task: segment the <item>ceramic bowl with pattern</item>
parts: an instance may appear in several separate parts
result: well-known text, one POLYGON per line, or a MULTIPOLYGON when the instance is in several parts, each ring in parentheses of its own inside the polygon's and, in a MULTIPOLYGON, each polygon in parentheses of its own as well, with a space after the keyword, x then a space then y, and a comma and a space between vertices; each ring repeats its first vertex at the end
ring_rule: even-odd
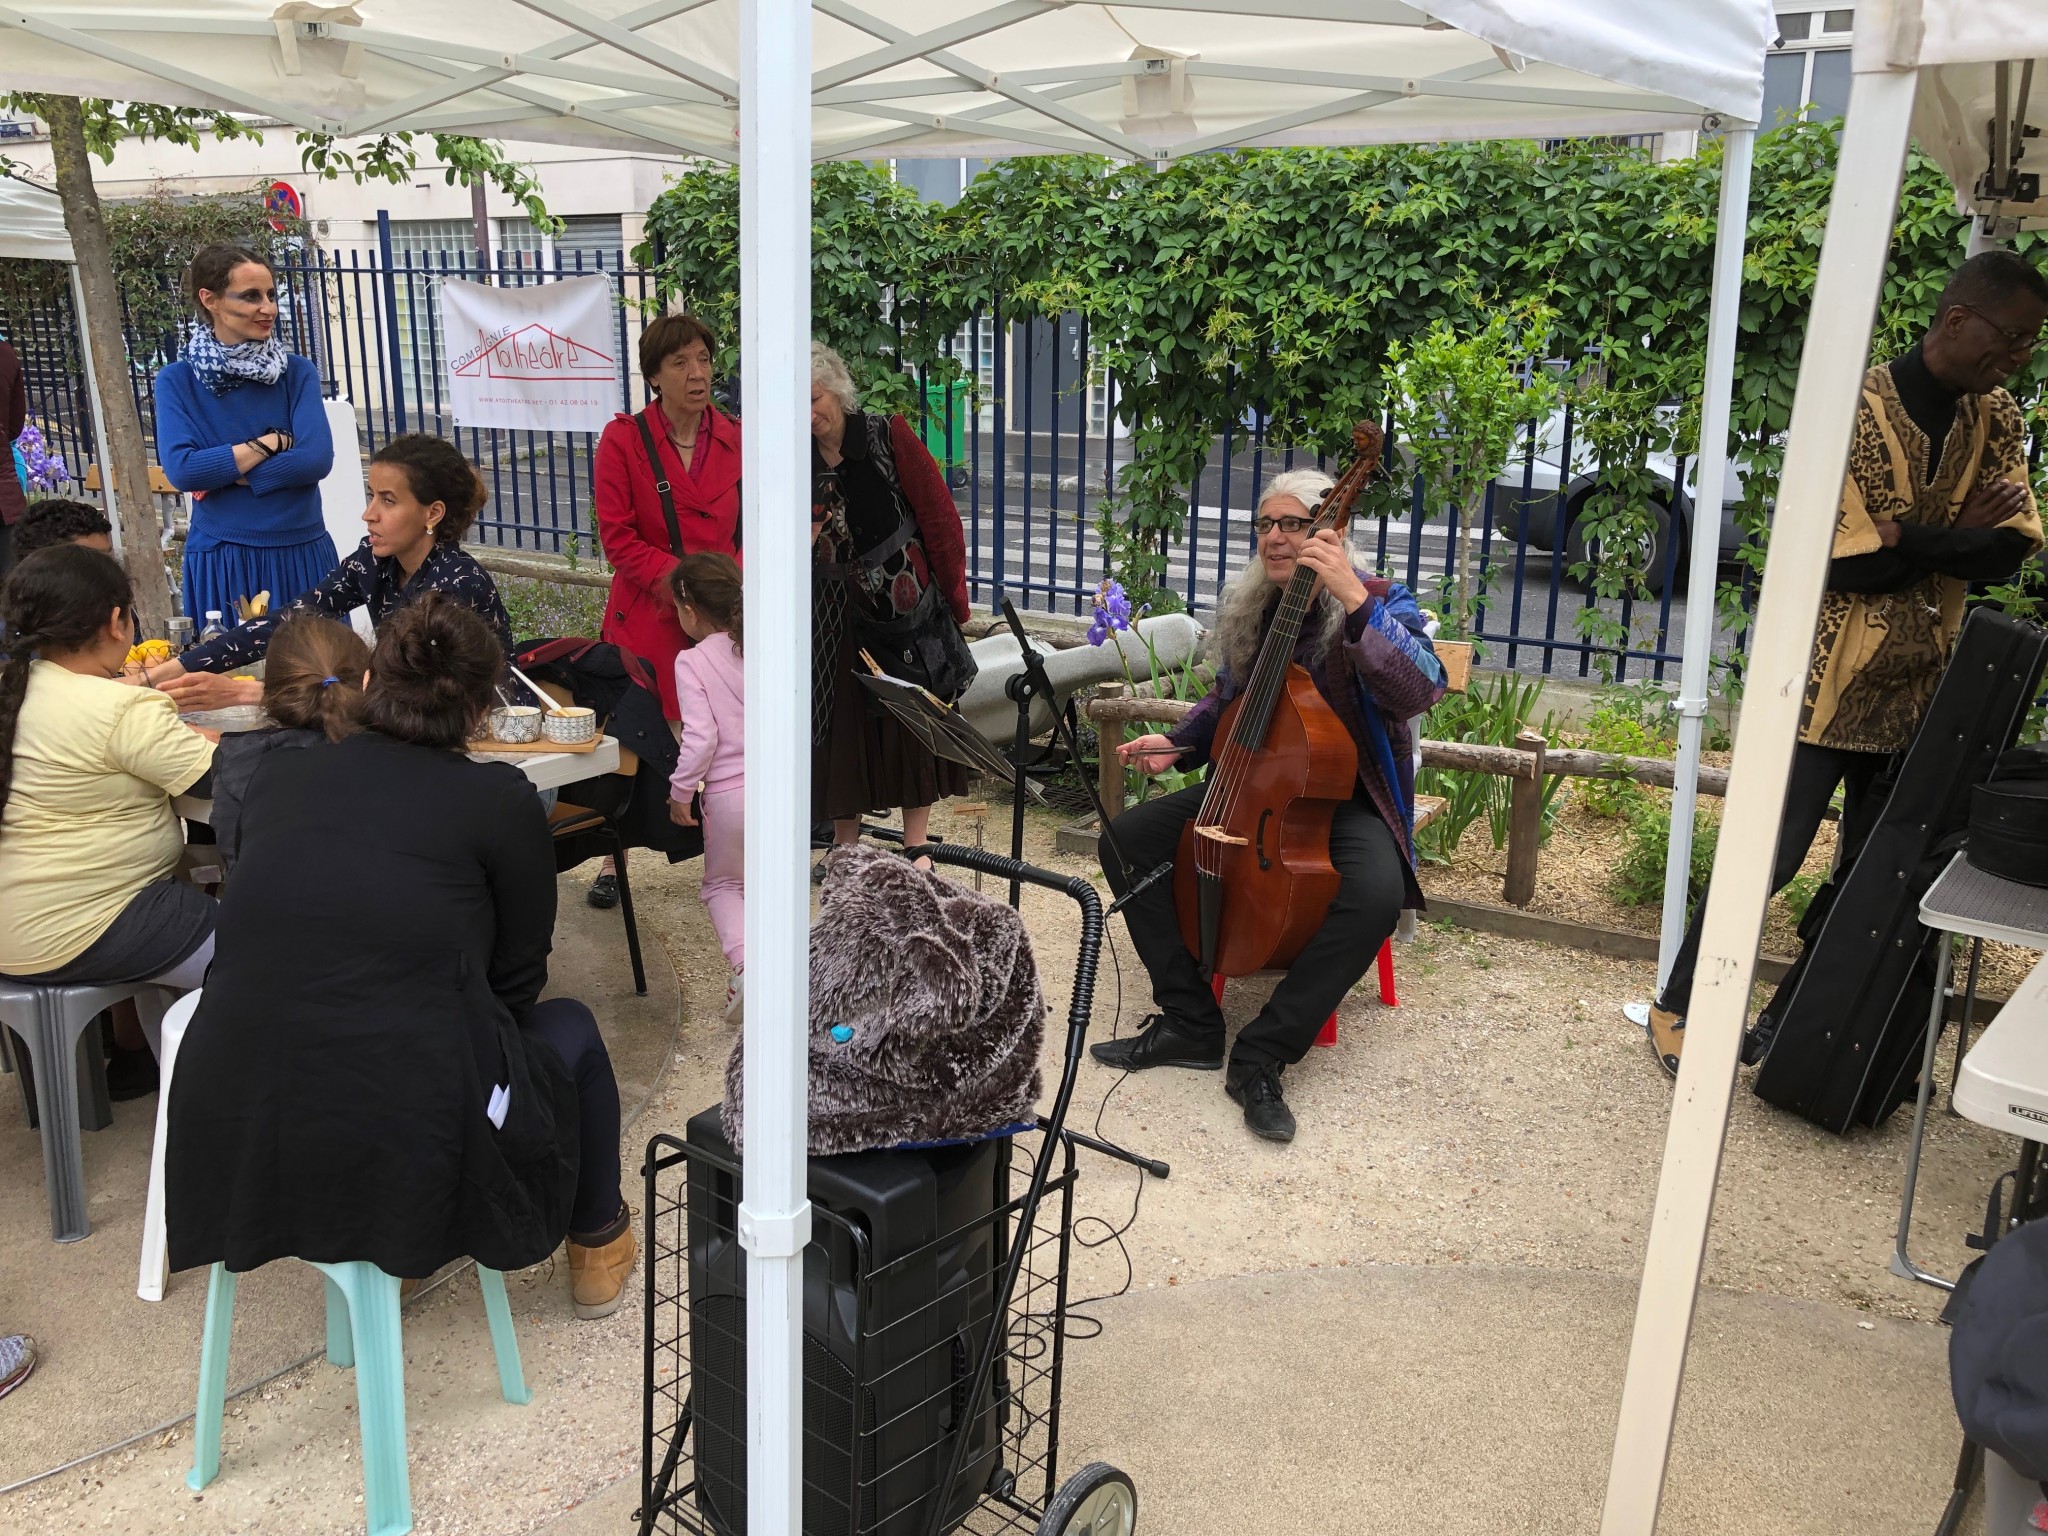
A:
POLYGON ((596 719, 593 709, 577 706, 563 706, 549 710, 542 720, 542 727, 548 740, 560 744, 578 744, 591 741, 596 737, 596 719))
POLYGON ((502 743, 521 744, 537 741, 542 736, 542 711, 535 706, 507 706, 492 709, 489 718, 489 730, 493 739, 502 743))

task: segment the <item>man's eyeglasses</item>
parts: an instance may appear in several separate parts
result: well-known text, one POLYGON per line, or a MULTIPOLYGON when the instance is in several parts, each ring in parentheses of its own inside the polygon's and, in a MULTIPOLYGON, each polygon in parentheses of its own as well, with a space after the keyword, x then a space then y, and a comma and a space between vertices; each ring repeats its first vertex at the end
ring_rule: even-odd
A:
POLYGON ((2013 352, 2030 352, 2042 344, 2048 333, 2041 330, 2031 331, 2001 326, 1982 311, 1967 303, 1958 303, 1955 307, 1966 310, 1997 332, 2013 352))
POLYGON ((1259 517, 1253 521, 1252 527, 1256 535, 1262 539, 1276 528, 1291 537, 1310 531, 1314 526, 1314 519, 1298 516, 1284 516, 1279 518, 1259 517))

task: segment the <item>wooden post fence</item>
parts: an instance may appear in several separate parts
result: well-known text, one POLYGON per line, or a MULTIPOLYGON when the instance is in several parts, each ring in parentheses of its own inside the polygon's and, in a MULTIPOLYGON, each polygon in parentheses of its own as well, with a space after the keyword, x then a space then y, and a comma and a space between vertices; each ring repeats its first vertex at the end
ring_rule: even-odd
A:
MULTIPOLYGON (((1554 776, 1625 779, 1656 787, 1674 787, 1676 764, 1669 760, 1548 746, 1540 732, 1525 729, 1512 747, 1424 740, 1419 744, 1424 767, 1501 775, 1510 779, 1510 816, 1503 898, 1514 906, 1526 906, 1534 897, 1539 866, 1545 779, 1554 776)), ((1099 743, 1098 783, 1103 802, 1113 815, 1121 808, 1124 774, 1116 753, 1131 725, 1169 726, 1191 711, 1193 704, 1171 699, 1119 696, 1090 700, 1083 711, 1097 731, 1099 743)), ((1702 765, 1696 774, 1699 794, 1721 797, 1727 794, 1728 771, 1702 765)))

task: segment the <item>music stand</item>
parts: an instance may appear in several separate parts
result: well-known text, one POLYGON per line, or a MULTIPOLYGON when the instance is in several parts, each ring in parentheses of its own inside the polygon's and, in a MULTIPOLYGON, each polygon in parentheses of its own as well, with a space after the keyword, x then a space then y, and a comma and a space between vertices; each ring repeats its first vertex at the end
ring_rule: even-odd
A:
MULTIPOLYGON (((1032 644, 1010 599, 1005 596, 1000 607, 1020 650, 1021 670, 1006 682, 1006 691, 1018 706, 1012 775, 1019 792, 1013 796, 1013 856, 1021 861, 1024 815, 1022 788, 1028 784, 1025 762, 1031 736, 1030 717, 1034 699, 1044 698, 1052 710, 1055 735, 1078 772, 1083 761, 1068 714, 1060 709, 1057 693, 1045 670, 1043 654, 1032 644)), ((1122 849, 1091 775, 1079 773, 1096 814, 1099 844, 1105 844, 1126 878, 1134 872, 1122 849)), ((1149 886, 1172 871, 1171 859, 1131 882, 1124 894, 1111 903, 1105 915, 1113 915, 1149 886)), ((1018 882, 1011 881, 1011 905, 1017 905, 1020 888, 1018 882)))
MULTIPOLYGON (((922 687, 883 672, 864 648, 859 654, 870 671, 865 675, 857 674, 858 680, 905 729, 934 753, 983 774, 1000 779, 1012 779, 1012 765, 993 744, 946 703, 922 687)), ((1043 804, 1044 794, 1036 785, 1025 784, 1031 796, 1043 804)), ((1021 849, 1013 848, 1011 857, 1021 859, 1021 849)))

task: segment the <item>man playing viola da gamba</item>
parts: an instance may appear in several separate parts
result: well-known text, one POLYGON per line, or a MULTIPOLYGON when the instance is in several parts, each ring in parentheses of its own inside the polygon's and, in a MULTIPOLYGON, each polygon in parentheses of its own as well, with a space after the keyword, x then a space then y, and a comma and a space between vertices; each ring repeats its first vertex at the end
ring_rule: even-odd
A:
MULTIPOLYGON (((1444 691, 1444 674, 1425 633, 1423 616, 1407 589, 1357 570, 1342 533, 1312 530, 1312 511, 1335 483, 1320 471, 1295 470, 1274 477, 1259 499, 1257 555, 1221 596, 1210 645, 1219 669, 1215 688, 1169 732, 1140 737, 1121 748, 1124 762, 1148 774, 1212 763, 1220 751, 1216 727, 1225 708, 1244 689, 1297 566, 1311 569, 1317 580, 1292 653, 1356 746, 1357 770, 1349 798, 1335 805, 1327 852, 1340 880, 1321 922, 1225 1057, 1226 1022, 1178 921, 1173 883, 1161 878, 1124 907, 1128 929, 1151 978, 1156 1007, 1136 1036, 1096 1044, 1092 1055, 1107 1065, 1133 1071, 1165 1066, 1226 1071, 1225 1086, 1254 1135, 1290 1142, 1296 1126, 1280 1085, 1285 1068, 1301 1060, 1341 999, 1365 974, 1405 908, 1424 905, 1414 867, 1411 827, 1414 725, 1444 691)), ((1208 786, 1197 785, 1139 804, 1116 819, 1115 830, 1128 870, 1104 847, 1104 871, 1120 896, 1142 875, 1176 856, 1183 830, 1201 809, 1208 786)))

